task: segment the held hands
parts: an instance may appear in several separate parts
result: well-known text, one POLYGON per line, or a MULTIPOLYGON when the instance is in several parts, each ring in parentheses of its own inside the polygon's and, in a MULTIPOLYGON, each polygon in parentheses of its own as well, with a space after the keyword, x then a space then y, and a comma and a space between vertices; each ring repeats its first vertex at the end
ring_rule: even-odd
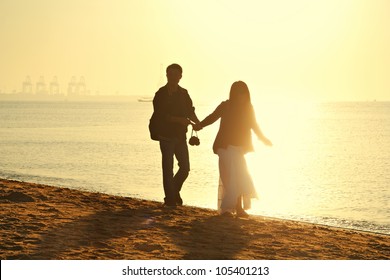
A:
POLYGON ((190 120, 190 119, 182 117, 172 117, 169 119, 173 122, 179 123, 180 124, 184 126, 187 126, 191 124, 193 128, 193 130, 198 131, 202 129, 203 127, 199 124, 201 123, 195 123, 190 120))
POLYGON ((194 130, 197 131, 201 130, 203 128, 200 123, 195 123, 193 124, 192 125, 194 130))

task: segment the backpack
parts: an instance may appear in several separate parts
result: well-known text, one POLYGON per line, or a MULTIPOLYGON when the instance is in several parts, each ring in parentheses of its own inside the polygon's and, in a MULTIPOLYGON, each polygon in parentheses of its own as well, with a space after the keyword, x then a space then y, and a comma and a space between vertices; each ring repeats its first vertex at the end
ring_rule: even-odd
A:
POLYGON ((160 139, 159 137, 161 133, 162 129, 162 122, 160 118, 156 117, 156 115, 157 114, 153 113, 149 121, 149 127, 150 137, 152 140, 159 141, 160 139))

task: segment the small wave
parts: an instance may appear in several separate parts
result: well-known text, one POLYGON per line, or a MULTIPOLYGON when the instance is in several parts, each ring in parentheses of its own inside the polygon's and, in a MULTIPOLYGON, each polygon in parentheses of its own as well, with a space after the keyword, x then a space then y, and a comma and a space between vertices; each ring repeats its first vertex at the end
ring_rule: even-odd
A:
POLYGON ((347 229, 351 229, 360 231, 376 233, 390 235, 390 224, 381 224, 364 220, 350 220, 334 217, 315 217, 313 216, 309 217, 305 217, 295 216, 293 217, 283 217, 288 219, 317 224, 335 227, 347 229))

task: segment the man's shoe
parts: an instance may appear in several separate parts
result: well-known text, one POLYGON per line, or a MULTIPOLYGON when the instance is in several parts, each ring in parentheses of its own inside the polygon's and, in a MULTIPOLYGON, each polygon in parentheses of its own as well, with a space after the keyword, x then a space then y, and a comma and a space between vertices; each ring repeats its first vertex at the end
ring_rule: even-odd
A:
POLYGON ((180 194, 179 193, 176 199, 176 205, 178 206, 182 206, 183 205, 183 201, 181 197, 180 198, 180 194))
POLYGON ((167 203, 163 203, 163 208, 172 209, 176 208, 176 204, 167 203))

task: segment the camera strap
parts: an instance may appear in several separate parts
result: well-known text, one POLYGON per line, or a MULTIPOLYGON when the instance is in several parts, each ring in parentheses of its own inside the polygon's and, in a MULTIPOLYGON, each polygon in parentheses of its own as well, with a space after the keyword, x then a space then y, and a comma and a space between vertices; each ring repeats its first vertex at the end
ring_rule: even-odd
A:
POLYGON ((192 138, 193 134, 197 137, 198 137, 197 132, 198 131, 195 131, 192 127, 191 136, 192 138))

